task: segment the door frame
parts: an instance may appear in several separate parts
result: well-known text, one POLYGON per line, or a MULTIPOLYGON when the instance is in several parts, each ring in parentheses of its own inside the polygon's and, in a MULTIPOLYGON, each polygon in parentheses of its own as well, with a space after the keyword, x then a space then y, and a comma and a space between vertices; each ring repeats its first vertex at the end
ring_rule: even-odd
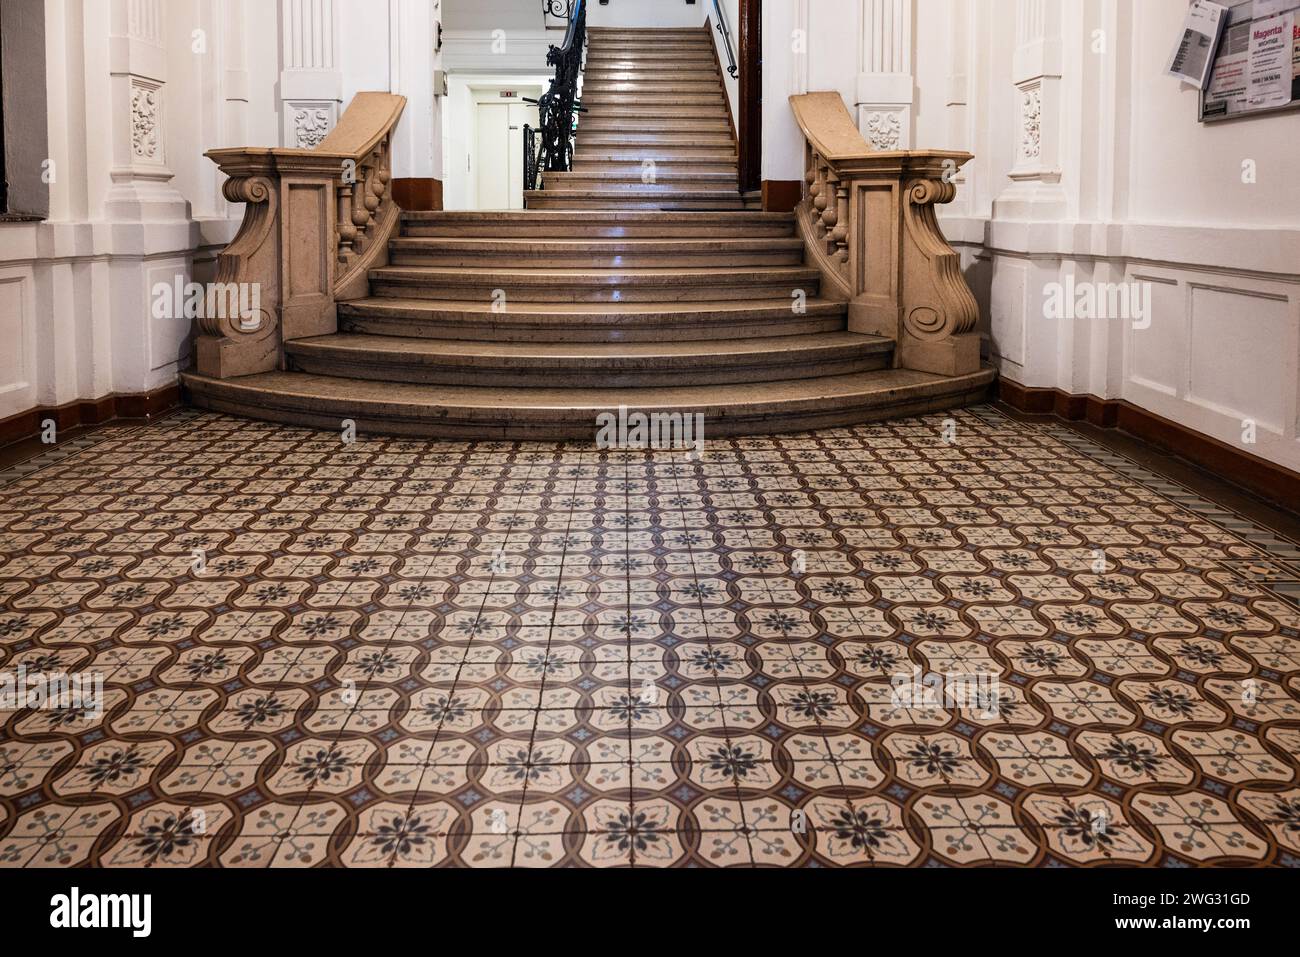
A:
POLYGON ((763 104, 762 67, 762 0, 739 0, 738 49, 739 82, 738 105, 738 116, 739 183, 741 192, 749 192, 761 189, 763 104))
MULTIPOLYGON (((6 170, 4 135, 4 108, 2 44, 0 41, 0 217, 8 213, 8 186, 6 170)), ((3 25, 0 21, 0 36, 3 36, 3 25)))

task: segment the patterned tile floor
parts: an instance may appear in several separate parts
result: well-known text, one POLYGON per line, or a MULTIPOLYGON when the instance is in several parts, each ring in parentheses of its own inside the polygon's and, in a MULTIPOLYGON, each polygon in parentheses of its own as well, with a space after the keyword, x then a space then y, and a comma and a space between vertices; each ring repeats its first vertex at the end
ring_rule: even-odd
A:
POLYGON ((943 416, 803 435, 713 442, 701 463, 677 453, 623 453, 548 444, 441 444, 371 438, 346 447, 334 436, 190 412, 146 428, 109 428, 14 474, 0 492, 0 671, 103 676, 103 713, 38 708, 0 711, 0 861, 4 866, 847 865, 1300 864, 1300 612, 1266 584, 1300 554, 1181 492, 1137 480, 1140 471, 1077 447, 1067 430, 1020 423, 982 409, 955 414, 955 442, 945 442, 943 416), (991 698, 912 700, 893 686, 917 674, 995 682, 991 698))

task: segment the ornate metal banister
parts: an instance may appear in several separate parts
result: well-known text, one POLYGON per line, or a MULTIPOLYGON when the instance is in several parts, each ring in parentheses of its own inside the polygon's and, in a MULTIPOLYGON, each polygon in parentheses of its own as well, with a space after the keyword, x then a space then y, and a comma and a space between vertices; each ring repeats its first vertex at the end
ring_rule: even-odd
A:
POLYGON ((962 273, 959 256, 943 237, 934 206, 956 198, 955 173, 973 157, 967 152, 935 150, 874 151, 858 131, 838 92, 819 92, 790 97, 796 120, 806 138, 805 189, 796 217, 810 260, 822 271, 825 291, 849 301, 849 329, 896 340, 895 361, 900 367, 946 375, 970 374, 980 369, 977 303, 962 273))
MULTIPOLYGON (((579 90, 586 49, 587 0, 567 0, 568 25, 562 46, 551 46, 547 55, 547 65, 555 67, 555 76, 548 89, 538 100, 540 137, 534 163, 525 162, 525 190, 544 188, 545 172, 570 172, 575 142, 575 118, 582 111, 579 90)), ((546 0, 547 11, 558 11, 554 0, 546 0)))
POLYGON ((336 303, 368 294, 368 270, 386 263, 388 243, 399 223, 400 211, 392 197, 391 138, 406 101, 402 96, 385 93, 358 92, 337 125, 315 149, 220 148, 206 153, 228 177, 222 191, 227 201, 246 203, 244 220, 234 240, 218 255, 216 284, 221 290, 241 289, 240 302, 257 302, 256 315, 236 315, 229 309, 199 316, 195 350, 198 373, 222 379, 283 368, 285 341, 326 334, 337 331, 336 303), (244 296, 241 291, 252 288, 256 296, 244 296))

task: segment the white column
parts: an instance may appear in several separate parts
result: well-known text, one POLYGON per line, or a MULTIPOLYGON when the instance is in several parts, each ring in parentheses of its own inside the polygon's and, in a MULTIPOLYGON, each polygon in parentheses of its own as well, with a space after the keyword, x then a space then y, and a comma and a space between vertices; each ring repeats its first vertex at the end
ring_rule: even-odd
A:
POLYGON ((1014 164, 1009 174, 1012 184, 998 198, 995 207, 998 218, 1026 220, 1060 220, 1067 213, 1067 202, 1061 183, 1061 149, 1063 50, 1061 31, 1063 16, 1063 0, 1017 0, 1016 41, 1012 75, 1018 111, 1014 164))
POLYGON ((287 147, 312 148, 319 144, 337 122, 342 100, 343 78, 338 55, 338 14, 336 0, 280 0, 283 38, 280 81, 282 128, 282 143, 287 147))
POLYGON ((863 135, 874 148, 880 150, 908 149, 912 144, 912 115, 915 84, 912 69, 912 27, 914 15, 914 0, 862 0, 862 33, 856 102, 858 125, 863 135))
POLYGON ((110 220, 167 222, 186 219, 185 200, 170 184, 173 174, 166 164, 166 70, 167 54, 164 44, 164 5, 162 0, 111 0, 108 62, 111 109, 111 186, 105 197, 105 218, 110 220))

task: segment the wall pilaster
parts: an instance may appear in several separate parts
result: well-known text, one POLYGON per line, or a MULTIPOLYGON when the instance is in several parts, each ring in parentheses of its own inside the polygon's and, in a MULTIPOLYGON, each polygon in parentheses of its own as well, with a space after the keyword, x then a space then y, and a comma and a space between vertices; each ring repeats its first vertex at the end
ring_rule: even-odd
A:
POLYGON ((319 144, 337 123, 342 103, 343 75, 339 67, 338 34, 339 17, 336 0, 280 0, 282 24, 282 51, 280 85, 283 146, 300 148, 312 148, 319 144))
POLYGON ((995 201, 995 214, 998 218, 1024 220, 1054 220, 1063 218, 1067 212, 1066 196, 1061 185, 1061 129, 1063 117, 1063 71, 1064 55, 1062 38, 1063 0, 1017 0, 1016 19, 1016 43, 1012 73, 1018 117, 1013 167, 1008 174, 1012 184, 995 201))
POLYGON ((912 35, 914 12, 914 0, 862 0, 862 31, 860 53, 860 70, 856 85, 856 109, 858 126, 867 142, 879 150, 909 149, 913 144, 913 105, 915 84, 912 67, 912 35))
POLYGON ((108 61, 111 111, 110 152, 112 185, 105 196, 105 216, 108 220, 158 222, 168 222, 186 219, 185 199, 171 184, 173 174, 167 163, 167 53, 164 45, 166 5, 160 0, 111 0, 108 61))

